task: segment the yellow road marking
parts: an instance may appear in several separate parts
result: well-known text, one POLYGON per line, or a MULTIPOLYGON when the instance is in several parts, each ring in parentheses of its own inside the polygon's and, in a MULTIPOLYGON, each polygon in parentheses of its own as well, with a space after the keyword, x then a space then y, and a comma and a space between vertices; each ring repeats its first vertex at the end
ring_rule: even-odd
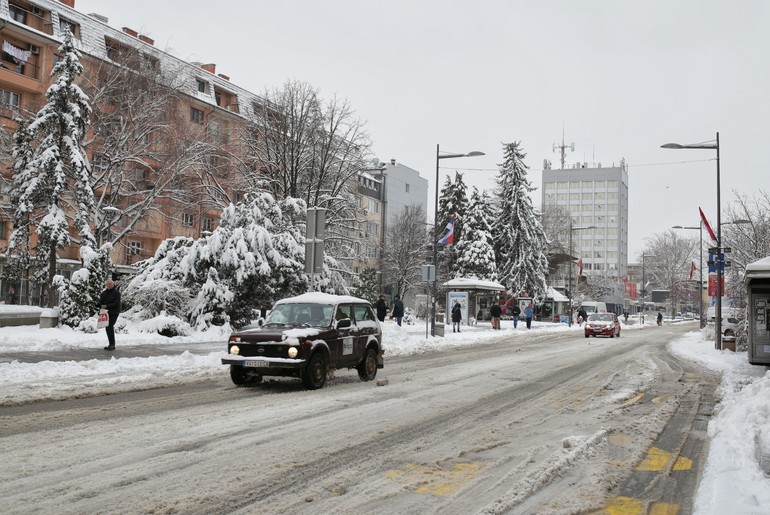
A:
POLYGON ((610 502, 607 508, 598 513, 603 513, 607 515, 677 515, 679 507, 679 505, 670 503, 654 502, 650 505, 649 511, 647 511, 643 500, 621 496, 610 500, 610 502))
POLYGON ((611 500, 610 503, 604 511, 608 515, 643 515, 645 512, 644 504, 642 500, 628 497, 620 496, 611 500))
MULTIPOLYGON (((645 459, 637 466, 635 470, 640 471, 660 471, 665 470, 674 458, 674 454, 652 446, 647 452, 645 459)), ((672 469, 675 471, 680 471, 691 470, 693 463, 691 459, 681 456, 677 456, 672 469)))
POLYGON ((656 447, 651 447, 647 452, 645 459, 636 467, 636 471, 663 471, 668 465, 672 458, 672 454, 656 447))
POLYGON ((644 395, 644 393, 639 393, 634 397, 625 402, 622 406, 627 407, 632 405, 639 401, 644 395))
POLYGON ((654 502, 650 508, 649 515, 677 515, 679 507, 679 505, 670 503, 654 502))
POLYGON ((391 470, 384 473, 386 477, 393 480, 399 480, 410 486, 415 493, 439 496, 448 496, 454 494, 462 487, 476 477, 483 466, 481 462, 472 462, 468 463, 457 463, 448 469, 439 467, 430 467, 414 464, 408 464, 400 469, 391 470))
POLYGON ((679 456, 674 464, 673 469, 674 471, 678 471, 691 470, 693 463, 691 459, 679 456))

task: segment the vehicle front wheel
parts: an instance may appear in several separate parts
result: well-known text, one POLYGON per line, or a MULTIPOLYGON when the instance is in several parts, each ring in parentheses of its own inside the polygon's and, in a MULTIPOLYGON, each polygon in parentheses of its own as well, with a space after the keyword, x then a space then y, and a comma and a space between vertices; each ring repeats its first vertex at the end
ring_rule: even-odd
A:
POLYGON ((375 350, 371 348, 368 348, 363 359, 357 368, 360 379, 364 381, 371 381, 376 378, 377 370, 377 358, 375 350))
POLYGON ((585 338, 589 338, 590 335, 589 334, 585 334, 585 338))
POLYGON ((327 376, 327 367, 326 360, 322 352, 317 352, 312 355, 304 369, 302 377, 304 385, 308 390, 313 390, 322 388, 325 384, 327 376))
POLYGON ((230 375, 232 380, 235 385, 240 386, 247 384, 248 380, 245 368, 239 365, 230 365, 230 375))
POLYGON ((254 385, 261 383, 262 379, 261 375, 249 371, 249 369, 239 365, 230 365, 230 373, 233 383, 238 386, 244 386, 249 384, 254 385))

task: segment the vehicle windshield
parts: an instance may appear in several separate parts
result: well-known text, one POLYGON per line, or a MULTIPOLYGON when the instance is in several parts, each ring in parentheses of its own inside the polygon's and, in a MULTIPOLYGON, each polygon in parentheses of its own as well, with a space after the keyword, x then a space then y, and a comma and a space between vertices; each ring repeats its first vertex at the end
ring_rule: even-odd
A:
POLYGON ((276 304, 267 317, 264 326, 280 326, 284 325, 299 326, 328 327, 331 323, 332 315, 334 311, 334 306, 330 304, 298 303, 276 304))
POLYGON ((601 314, 593 314, 589 315, 588 320, 589 321, 593 321, 612 322, 613 320, 613 314, 603 313, 601 314))

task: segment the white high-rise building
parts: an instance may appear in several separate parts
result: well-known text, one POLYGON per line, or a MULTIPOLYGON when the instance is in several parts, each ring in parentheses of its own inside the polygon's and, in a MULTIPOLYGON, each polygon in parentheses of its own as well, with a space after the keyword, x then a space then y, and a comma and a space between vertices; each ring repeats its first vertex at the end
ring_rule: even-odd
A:
POLYGON ((619 166, 604 167, 600 164, 590 167, 585 163, 579 163, 570 168, 560 169, 551 169, 548 160, 543 170, 542 205, 543 212, 550 206, 557 206, 568 213, 574 227, 597 226, 591 229, 573 231, 571 252, 573 256, 582 260, 583 273, 590 281, 592 277, 601 277, 620 282, 626 277, 628 263, 628 175, 626 162, 622 159, 619 166))

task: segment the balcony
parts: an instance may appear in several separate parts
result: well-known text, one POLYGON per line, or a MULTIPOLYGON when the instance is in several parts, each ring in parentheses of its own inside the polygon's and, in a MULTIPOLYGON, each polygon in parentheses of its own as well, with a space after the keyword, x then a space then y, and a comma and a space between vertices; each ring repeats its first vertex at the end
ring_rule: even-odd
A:
POLYGON ((9 2, 9 12, 11 20, 15 21, 31 28, 49 35, 53 35, 53 27, 50 18, 50 12, 45 11, 35 6, 30 6, 21 2, 9 2))

